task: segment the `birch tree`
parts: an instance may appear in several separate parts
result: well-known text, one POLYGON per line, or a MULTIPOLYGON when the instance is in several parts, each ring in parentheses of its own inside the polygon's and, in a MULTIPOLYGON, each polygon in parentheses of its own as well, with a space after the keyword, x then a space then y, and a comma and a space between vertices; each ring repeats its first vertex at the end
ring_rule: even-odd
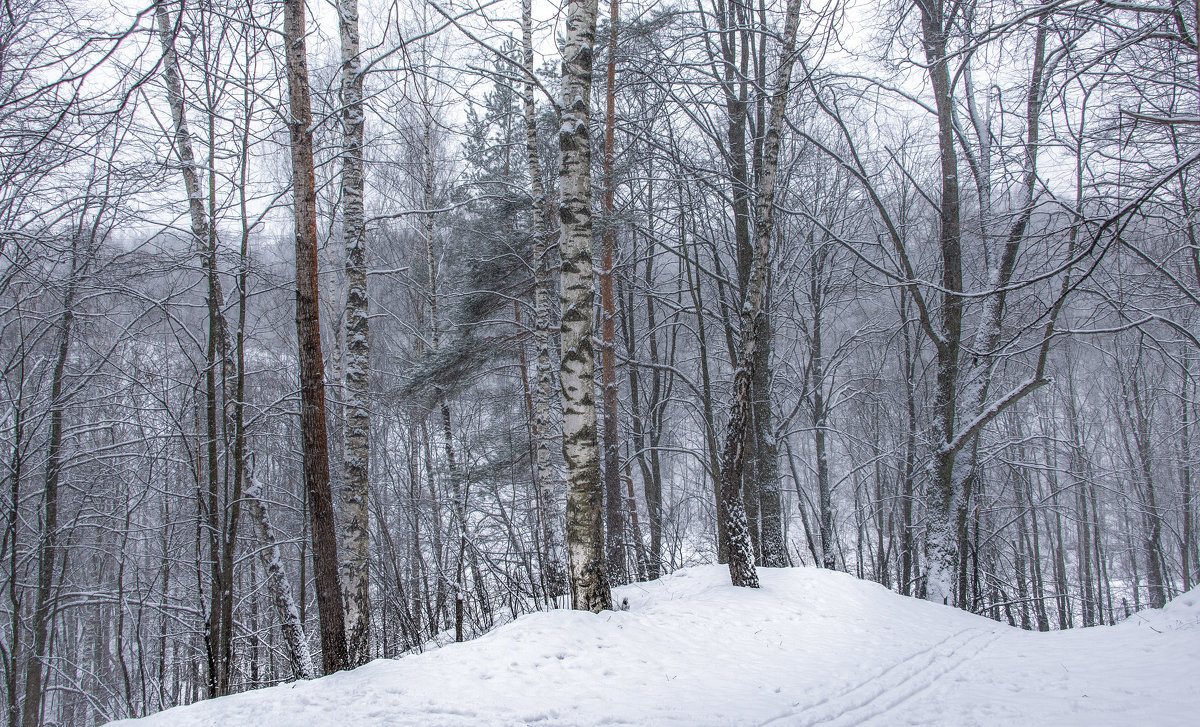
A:
POLYGON ((294 676, 298 679, 312 679, 317 676, 300 612, 295 601, 290 579, 285 568, 282 555, 270 517, 267 502, 260 482, 252 480, 252 485, 243 492, 252 519, 256 525, 261 543, 260 554, 267 572, 268 588, 275 606, 284 640, 286 651, 294 676))
POLYGON ((525 133, 525 150, 534 207, 533 258, 531 262, 534 272, 534 336, 536 351, 536 392, 534 398, 534 428, 538 505, 544 576, 548 596, 555 599, 566 592, 566 581, 561 556, 562 540, 557 509, 558 476, 551 462, 553 387, 554 383, 551 366, 550 309, 551 284, 547 244, 553 234, 556 212, 544 185, 539 150, 535 87, 531 0, 522 0, 522 53, 524 80, 522 99, 525 133))
POLYGON ((561 163, 560 181, 562 346, 560 380, 563 411, 563 447, 568 483, 566 541, 573 608, 597 612, 613 608, 604 550, 603 495, 597 434, 597 416, 594 391, 593 314, 594 297, 592 252, 590 114, 593 57, 598 0, 569 0, 567 7, 565 42, 563 47, 560 145, 561 163))
POLYGON ((338 0, 338 11, 341 46, 341 90, 343 139, 341 180, 345 255, 346 297, 344 313, 345 348, 344 365, 345 390, 344 453, 344 478, 342 486, 343 546, 343 586, 346 602, 348 666, 359 666, 370 659, 370 541, 368 523, 370 440, 369 366, 369 308, 366 271, 367 259, 364 205, 364 111, 357 0, 338 0))

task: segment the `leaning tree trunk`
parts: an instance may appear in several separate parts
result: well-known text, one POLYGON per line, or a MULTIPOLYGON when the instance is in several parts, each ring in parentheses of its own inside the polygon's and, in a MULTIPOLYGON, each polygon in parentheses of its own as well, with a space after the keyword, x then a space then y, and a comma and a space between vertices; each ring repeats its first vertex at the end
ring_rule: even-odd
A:
MULTIPOLYGON (((961 397, 966 405, 963 418, 969 421, 981 416, 986 408, 994 371, 999 361, 995 354, 1000 346, 1007 292, 1034 208, 1037 174, 1040 121, 1043 97, 1043 73, 1047 30, 1045 16, 1041 17, 1035 39, 1031 77, 1026 97, 1026 136, 1024 146, 1024 170, 1016 208, 1017 215, 1008 231, 1006 241, 997 265, 988 272, 987 279, 991 294, 986 300, 974 338, 973 349, 975 353, 960 376, 965 383, 961 397)), ((966 525, 973 498, 972 486, 978 476, 980 437, 976 435, 971 443, 966 462, 956 467, 954 486, 956 502, 955 525, 958 536, 957 550, 961 559, 968 549, 966 539, 966 525)), ((969 589, 968 579, 960 575, 956 587, 956 599, 959 605, 965 606, 969 589)), ((991 158, 985 148, 980 155, 981 160, 991 158)), ((990 199, 990 191, 983 190, 981 200, 990 199)), ((985 126, 976 113, 971 113, 979 126, 985 126)), ((965 574, 967 569, 959 567, 959 574, 965 574)), ((985 216, 993 212, 985 208, 985 216)))
POLYGON ((228 558, 223 554, 220 533, 217 432, 218 412, 216 370, 218 357, 224 362, 227 351, 224 322, 220 309, 223 298, 216 270, 216 242, 207 212, 183 97, 182 75, 174 40, 175 31, 165 2, 158 2, 155 8, 160 43, 163 53, 163 70, 173 128, 172 146, 178 157, 188 202, 193 243, 201 255, 208 282, 207 304, 209 323, 206 357, 206 407, 208 492, 207 505, 209 524, 212 598, 206 624, 206 644, 210 652, 209 697, 215 697, 227 691, 228 679, 227 666, 232 656, 231 628, 222 628, 227 623, 232 627, 232 533, 229 541, 228 558), (231 572, 224 572, 227 561, 231 572))
POLYGON ((346 636, 332 495, 330 487, 325 408, 324 369, 319 324, 317 231, 312 123, 305 41, 305 12, 303 0, 284 0, 284 30, 290 110, 289 124, 291 147, 295 228, 296 282, 296 316, 299 350, 302 458, 311 522, 314 567, 321 634, 323 671, 328 674, 345 668, 347 663, 346 636))
POLYGON ((563 52, 560 145, 561 161, 560 184, 561 256, 562 353, 560 365, 560 380, 563 408, 563 451, 567 469, 568 488, 567 510, 567 550, 573 609, 598 611, 612 608, 611 592, 605 564, 601 482, 594 387, 592 257, 591 185, 589 124, 593 52, 598 0, 570 0, 567 7, 566 34, 563 52))
POLYGON ((277 612, 286 651, 294 676, 298 679, 312 679, 317 677, 304 628, 283 561, 281 552, 271 524, 266 501, 263 496, 261 484, 256 480, 252 480, 251 486, 242 492, 251 517, 256 525, 261 542, 260 555, 267 571, 268 589, 277 612))
POLYGON ((204 198, 194 153, 192 138, 187 120, 182 88, 182 78, 174 41, 174 30, 165 2, 160 0, 155 9, 159 31, 159 38, 163 53, 163 72, 173 124, 173 146, 178 158, 188 200, 192 237, 198 249, 203 249, 209 237, 209 222, 204 206, 204 198))
POLYGON ((342 501, 343 507, 343 550, 342 573, 344 594, 346 601, 348 666, 359 666, 370 659, 369 516, 368 510, 370 443, 368 310, 363 165, 364 124, 363 81, 361 73, 357 0, 339 0, 338 6, 342 64, 342 119, 343 129, 342 174, 343 225, 347 287, 345 306, 345 354, 344 358, 345 404, 342 501))
POLYGON ((732 583, 737 586, 757 588, 759 584, 754 565, 754 552, 745 508, 740 491, 751 408, 751 383, 753 379, 759 328, 763 314, 764 293, 773 227, 775 188, 784 114, 796 52, 795 46, 800 6, 799 0, 788 0, 783 48, 776 85, 770 104, 770 115, 764 145, 762 170, 757 189, 757 225, 753 259, 747 289, 746 301, 741 314, 741 342, 734 382, 734 392, 721 465, 722 484, 721 494, 724 504, 730 547, 729 567, 732 583))

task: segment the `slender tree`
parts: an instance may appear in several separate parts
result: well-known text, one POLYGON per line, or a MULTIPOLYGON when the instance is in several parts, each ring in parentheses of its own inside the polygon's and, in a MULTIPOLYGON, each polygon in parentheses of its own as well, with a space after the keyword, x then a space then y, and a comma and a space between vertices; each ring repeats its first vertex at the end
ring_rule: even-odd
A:
POLYGON ((599 612, 613 606, 604 552, 603 487, 601 477, 594 392, 592 231, 591 206, 591 156, 589 128, 592 68, 598 0, 568 0, 565 41, 563 45, 560 143, 561 165, 560 180, 562 345, 560 372, 563 412, 563 449, 568 481, 566 542, 573 608, 599 612))
POLYGON ((344 450, 344 474, 342 486, 343 544, 343 585, 346 602, 348 666, 359 666, 370 659, 370 541, 368 523, 370 440, 370 413, 369 390, 370 357, 368 336, 369 304, 367 292, 367 245, 364 206, 364 111, 357 0, 339 0, 338 7, 342 65, 342 178, 343 232, 345 252, 346 297, 344 313, 345 348, 344 365, 345 389, 344 450))
POLYGON ((606 557, 612 582, 619 584, 626 580, 625 529, 620 477, 618 430, 618 394, 616 380, 615 320, 617 315, 613 281, 613 272, 616 243, 615 198, 615 136, 616 60, 619 14, 619 0, 610 0, 610 16, 606 76, 605 99, 602 209, 604 220, 601 242, 600 292, 601 300, 601 379, 603 414, 603 442, 606 538, 607 542, 606 557))
POLYGON ((553 378, 551 366, 550 311, 551 285, 547 244, 553 234, 556 211, 545 188, 538 145, 538 127, 536 110, 531 0, 522 0, 522 48, 525 79, 522 96, 525 131, 525 148, 534 208, 533 268, 534 272, 534 337, 536 349, 536 392, 534 398, 534 427, 538 507, 540 522, 540 549, 542 554, 545 586, 550 599, 566 593, 566 580, 561 557, 562 539, 557 512, 558 477, 551 462, 551 408, 553 404, 553 378))
POLYGON ((784 117, 797 52, 796 45, 800 6, 799 0, 789 0, 785 15, 785 26, 777 80, 770 99, 770 114, 764 142, 762 169, 756 189, 757 224, 754 251, 745 304, 741 312, 741 339, 734 379, 734 390, 721 465, 722 482, 721 495, 723 499, 730 545, 729 568, 733 585, 755 588, 759 585, 745 506, 740 491, 748 427, 751 415, 751 389, 759 340, 758 332, 764 316, 764 301, 775 210, 776 183, 784 117))
POLYGON ((306 26, 304 0, 286 0, 284 4, 284 35, 290 116, 288 122, 291 146, 293 203, 295 224, 296 316, 299 353, 301 414, 300 421, 304 477, 308 503, 321 637, 323 671, 328 674, 347 667, 346 634, 329 469, 326 427, 324 369, 319 323, 318 265, 318 242, 312 119, 305 38, 306 26))
POLYGON ((285 650, 294 676, 298 679, 312 679, 317 676, 300 612, 297 606, 278 542, 271 522, 267 503, 260 483, 253 480, 251 486, 243 492, 252 521, 256 524, 261 544, 260 554, 267 572, 268 589, 275 607, 284 641, 285 650))

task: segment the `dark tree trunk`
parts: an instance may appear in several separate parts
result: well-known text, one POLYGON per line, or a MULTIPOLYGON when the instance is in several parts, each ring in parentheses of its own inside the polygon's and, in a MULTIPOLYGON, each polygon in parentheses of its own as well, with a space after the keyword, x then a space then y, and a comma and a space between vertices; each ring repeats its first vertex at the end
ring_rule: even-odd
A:
POLYGON ((615 337, 616 300, 613 283, 613 272, 616 238, 614 198, 615 188, 614 156, 615 152, 615 75, 619 0, 610 0, 610 19, 606 79, 603 172, 604 186, 602 199, 603 229, 601 240, 601 264, 599 274, 601 305, 601 377, 603 420, 603 441, 606 542, 606 558, 611 584, 618 585, 627 581, 624 518, 620 477, 615 337))
POLYGON ((290 112, 289 127, 290 132, 295 226, 296 286, 296 319, 299 350, 302 458, 309 510, 322 648, 323 671, 327 674, 346 668, 348 662, 345 625, 329 467, 326 425, 324 371, 319 319, 318 251, 312 123, 305 39, 305 10, 303 0, 284 0, 284 36, 290 112))

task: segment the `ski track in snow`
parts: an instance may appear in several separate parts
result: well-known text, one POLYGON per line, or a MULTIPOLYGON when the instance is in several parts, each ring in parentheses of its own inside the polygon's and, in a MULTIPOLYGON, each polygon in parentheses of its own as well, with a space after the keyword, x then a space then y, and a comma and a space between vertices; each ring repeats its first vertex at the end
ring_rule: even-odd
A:
POLYGON ((963 629, 896 662, 848 689, 762 723, 761 727, 814 727, 818 725, 849 726, 884 717, 913 697, 926 690, 936 681, 980 655, 1000 634, 979 629, 963 629))
POLYGON ((618 588, 615 600, 628 600, 630 610, 595 614, 563 610, 529 614, 476 640, 397 660, 380 659, 353 671, 197 703, 119 725, 126 727, 597 727, 830 727, 911 725, 956 727, 1193 726, 1200 724, 1200 691, 1194 682, 1200 670, 1200 589, 1182 595, 1161 611, 1143 611, 1121 625, 1047 633, 1025 632, 955 609, 905 597, 843 573, 805 568, 760 570, 761 590, 734 589, 723 566, 705 566, 678 571, 657 581, 618 588))

